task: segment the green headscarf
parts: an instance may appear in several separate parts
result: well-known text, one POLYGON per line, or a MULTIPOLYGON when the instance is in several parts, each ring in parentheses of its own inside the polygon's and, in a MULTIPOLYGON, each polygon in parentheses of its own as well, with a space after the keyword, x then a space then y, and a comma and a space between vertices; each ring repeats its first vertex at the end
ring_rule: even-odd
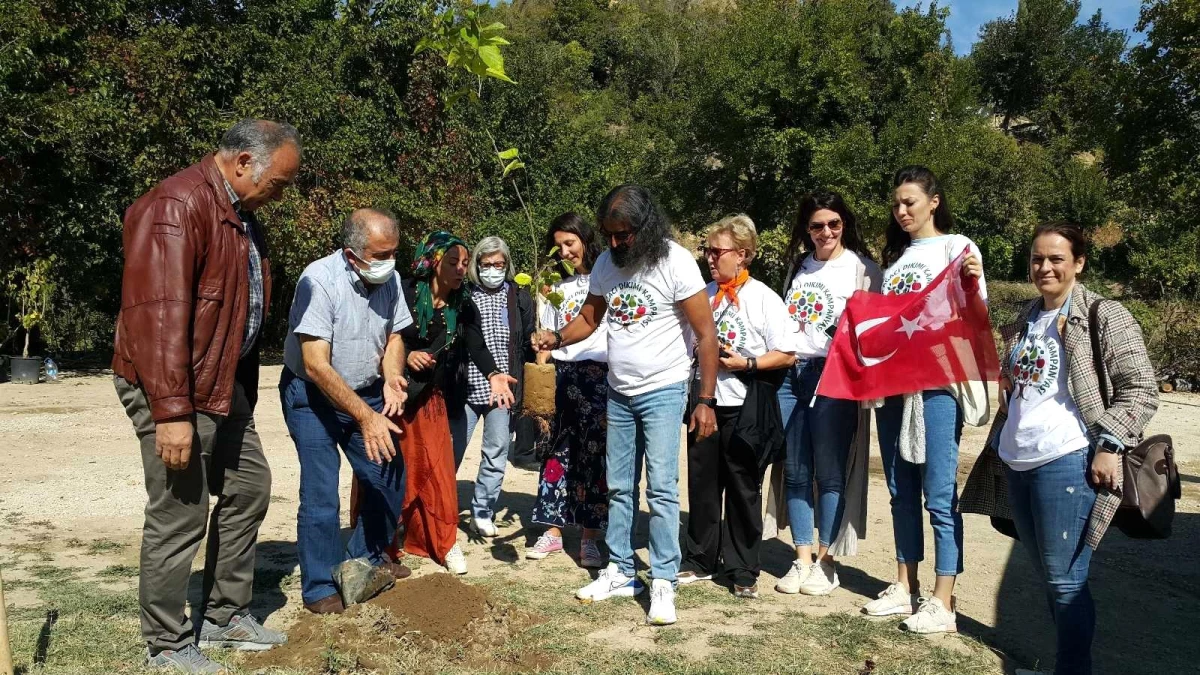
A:
MULTIPOLYGON (((460 246, 469 251, 467 244, 456 236, 446 231, 437 231, 427 235, 415 251, 412 267, 412 273, 416 282, 416 319, 419 329, 419 335, 424 339, 427 335, 427 328, 435 313, 431 285, 431 281, 445 252, 454 246, 460 246)), ((456 329, 457 315, 465 294, 464 289, 461 287, 450 293, 443 311, 447 330, 447 342, 451 339, 456 329)))

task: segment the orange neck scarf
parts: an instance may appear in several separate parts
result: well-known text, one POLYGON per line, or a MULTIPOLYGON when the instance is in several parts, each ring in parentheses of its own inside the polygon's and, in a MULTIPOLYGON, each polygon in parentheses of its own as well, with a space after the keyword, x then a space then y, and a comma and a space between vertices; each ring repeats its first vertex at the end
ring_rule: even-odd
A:
POLYGON ((736 307, 740 307, 738 297, 736 292, 749 278, 749 274, 747 270, 742 270, 735 278, 727 282, 719 283, 717 292, 713 298, 712 307, 713 311, 718 308, 724 296, 728 296, 730 303, 736 307))

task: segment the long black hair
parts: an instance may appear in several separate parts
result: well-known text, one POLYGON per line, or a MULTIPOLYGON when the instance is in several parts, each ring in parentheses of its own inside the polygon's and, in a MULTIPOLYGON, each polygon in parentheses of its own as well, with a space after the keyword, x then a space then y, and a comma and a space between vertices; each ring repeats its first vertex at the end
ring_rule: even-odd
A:
MULTIPOLYGON (((935 228, 942 234, 953 232, 954 222, 949 202, 935 174, 925 166, 911 165, 899 169, 895 174, 893 180, 893 189, 909 183, 917 184, 928 198, 939 197, 939 204, 933 214, 935 228)), ((895 211, 893 208, 885 233, 885 245, 883 253, 883 260, 885 267, 894 263, 911 243, 911 235, 905 232, 895 217, 895 211)))
MULTIPOLYGON (((556 246, 555 234, 561 232, 573 234, 583 243, 585 249, 583 257, 584 263, 590 273, 597 258, 603 251, 603 247, 591 225, 581 216, 574 212, 566 212, 555 218, 551 223, 544 238, 543 251, 548 251, 556 246)), ((564 277, 572 276, 570 272, 561 264, 561 256, 556 268, 564 277)))
POLYGON ((647 188, 634 184, 623 184, 610 191, 603 199, 597 210, 597 225, 603 230, 605 223, 627 223, 635 235, 634 245, 630 245, 626 251, 613 253, 615 263, 632 270, 655 264, 667 257, 672 236, 668 218, 647 188), (618 258, 617 253, 623 253, 618 258))
POLYGON ((799 266, 802 256, 815 250, 815 246, 808 228, 809 223, 814 213, 820 210, 830 210, 836 212, 843 223, 841 239, 843 247, 866 259, 874 260, 873 256, 863 240, 858 225, 856 217, 839 193, 831 191, 817 191, 802 197, 799 210, 794 221, 787 251, 787 259, 794 269, 799 266))

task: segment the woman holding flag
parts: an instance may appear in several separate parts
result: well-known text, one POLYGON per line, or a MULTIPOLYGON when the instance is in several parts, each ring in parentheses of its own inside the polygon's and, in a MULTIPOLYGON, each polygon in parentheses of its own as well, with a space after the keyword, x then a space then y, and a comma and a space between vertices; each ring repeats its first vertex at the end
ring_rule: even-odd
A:
POLYGON ((788 594, 827 595, 840 585, 834 562, 834 555, 853 555, 865 530, 867 471, 869 448, 869 412, 852 400, 815 395, 825 365, 829 344, 847 300, 858 290, 879 291, 882 275, 861 237, 855 216, 838 193, 818 192, 804 197, 792 231, 787 257, 790 264, 784 297, 789 329, 798 342, 797 363, 788 370, 778 394, 787 446, 783 467, 786 509, 775 508, 778 515, 786 514, 797 556, 787 574, 777 582, 776 591, 788 594), (812 557, 814 525, 819 536, 816 560, 812 557))
MULTIPOLYGON (((957 632, 953 591, 957 575, 963 571, 963 523, 958 508, 957 476, 959 441, 965 416, 958 393, 965 390, 951 381, 950 386, 890 396, 877 413, 878 436, 886 481, 890 492, 897 565, 897 579, 863 610, 873 616, 912 614, 900 626, 904 630, 920 633, 957 632), (922 497, 934 532, 936 581, 932 594, 926 598, 920 594, 918 567, 924 556, 922 497)), ((883 278, 883 295, 918 293, 930 286, 966 250, 967 254, 961 263, 962 285, 986 300, 986 287, 977 246, 966 236, 951 234, 954 223, 946 197, 932 171, 922 166, 908 166, 895 173, 891 221, 887 227, 884 261, 888 266, 883 278)), ((910 342, 917 331, 939 330, 936 323, 919 314, 916 320, 904 317, 900 328, 887 331, 893 339, 907 337, 910 342)), ((919 312, 929 312, 931 307, 923 306, 919 312)))

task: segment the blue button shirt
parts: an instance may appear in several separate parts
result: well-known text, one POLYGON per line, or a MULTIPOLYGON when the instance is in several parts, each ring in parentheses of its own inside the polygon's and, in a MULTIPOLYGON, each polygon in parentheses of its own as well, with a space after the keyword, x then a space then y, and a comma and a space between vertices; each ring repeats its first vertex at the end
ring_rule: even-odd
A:
POLYGON ((332 366, 351 388, 357 390, 373 384, 381 375, 381 360, 390 335, 412 324, 413 320, 400 288, 400 276, 394 273, 391 280, 381 285, 367 285, 341 250, 311 263, 300 276, 289 315, 289 330, 285 344, 284 364, 300 378, 308 380, 297 335, 307 335, 330 342, 332 366))

